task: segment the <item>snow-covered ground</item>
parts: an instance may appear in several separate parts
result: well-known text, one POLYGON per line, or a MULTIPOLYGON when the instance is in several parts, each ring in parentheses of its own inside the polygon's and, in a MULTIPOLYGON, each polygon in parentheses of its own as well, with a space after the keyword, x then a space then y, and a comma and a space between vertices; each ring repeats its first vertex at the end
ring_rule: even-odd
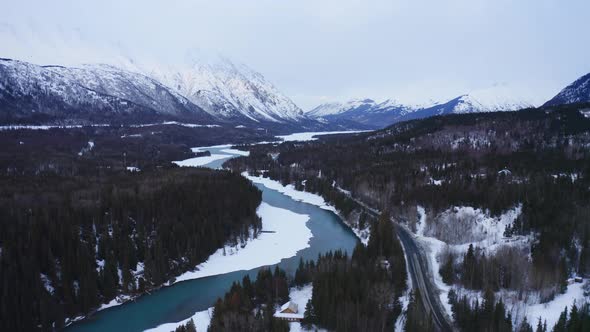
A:
MULTIPOLYGON (((418 205, 417 209, 419 220, 416 224, 416 237, 427 253, 432 270, 435 283, 439 289, 440 299, 448 314, 452 317, 451 307, 448 301, 448 292, 454 287, 459 294, 466 295, 474 301, 477 297, 481 301, 483 295, 479 292, 466 290, 462 288, 445 284, 438 272, 440 267, 439 256, 447 248, 461 255, 467 252, 469 245, 472 244, 491 254, 503 247, 521 247, 525 249, 529 247, 533 236, 514 236, 506 239, 503 235, 505 227, 512 224, 521 213, 522 206, 518 205, 497 217, 491 217, 484 211, 470 207, 452 207, 433 218, 437 220, 428 219, 424 208, 418 205)), ((570 309, 574 301, 579 305, 588 301, 588 297, 584 297, 582 283, 569 284, 566 294, 558 294, 551 302, 540 304, 540 297, 533 293, 523 296, 514 291, 503 290, 495 295, 502 298, 513 319, 513 323, 519 324, 525 316, 530 323, 535 325, 539 317, 547 321, 547 326, 551 329, 566 306, 570 309)))
POLYGON ((484 211, 470 207, 452 207, 438 215, 434 220, 428 220, 425 209, 421 206, 417 206, 418 220, 416 224, 416 236, 419 243, 427 253, 435 284, 439 289, 440 300, 450 317, 452 317, 451 306, 448 301, 448 294, 452 287, 444 283, 439 273, 440 265, 438 257, 446 247, 459 254, 466 253, 470 244, 482 248, 490 253, 503 246, 514 246, 528 244, 531 239, 527 237, 512 239, 507 239, 502 236, 507 225, 511 225, 521 213, 521 204, 497 217, 491 217, 484 211))
POLYGON ((229 154, 231 154, 243 156, 249 156, 250 154, 250 152, 249 151, 245 151, 234 149, 228 148, 230 149, 223 149, 220 151, 229 154))
POLYGON ((368 131, 333 131, 331 132, 306 132, 296 133, 288 135, 276 136, 282 139, 286 142, 291 141, 310 141, 317 140, 316 136, 335 134, 343 134, 347 133, 350 134, 364 132, 368 131))
POLYGON ((312 296, 313 288, 311 283, 300 288, 296 287, 291 288, 289 293, 290 301, 291 302, 296 304, 298 308, 298 314, 283 314, 277 309, 274 315, 276 317, 289 317, 289 315, 297 316, 302 318, 304 314, 306 305, 308 301, 312 296))
POLYGON ((131 299, 132 299, 132 297, 128 295, 118 295, 108 303, 104 303, 96 310, 99 311, 112 307, 120 305, 126 302, 131 299))
POLYGON ((526 307, 525 312, 528 322, 535 326, 539 318, 546 320, 548 328, 552 328, 558 320, 561 313, 567 306, 569 315, 569 313, 574 302, 575 302, 579 309, 582 304, 588 302, 588 297, 584 297, 583 284, 581 283, 575 283, 568 286, 566 293, 557 295, 553 300, 547 303, 530 305, 526 307))
MULTIPOLYGON (((70 129, 88 127, 117 127, 116 125, 104 124, 92 124, 88 125, 6 125, 0 126, 0 131, 9 130, 20 130, 24 129, 33 130, 66 129, 70 129)), ((169 121, 167 122, 156 123, 140 124, 135 124, 127 125, 127 127, 136 128, 149 127, 153 126, 166 125, 175 125, 192 128, 215 128, 220 127, 220 125, 212 124, 202 124, 182 123, 174 121, 169 121)), ((125 137, 132 136, 130 135, 125 137)))
POLYGON ((69 129, 87 127, 109 127, 109 124, 94 124, 90 125, 6 125, 0 126, 0 131, 11 130, 19 130, 23 129, 34 130, 39 130, 62 129, 69 129))
POLYGON ((213 314, 213 306, 207 310, 196 312, 193 316, 179 322, 163 324, 151 329, 145 330, 145 332, 168 332, 173 331, 179 326, 184 325, 192 319, 195 325, 198 332, 207 331, 213 314))
POLYGON ((243 248, 239 245, 234 247, 228 246, 219 249, 209 257, 207 261, 197 266, 196 270, 186 272, 176 278, 176 282, 226 273, 239 270, 249 270, 257 267, 279 263, 282 259, 295 256, 298 251, 309 247, 309 241, 312 236, 311 230, 306 226, 309 216, 295 213, 285 209, 278 208, 262 202, 257 211, 262 220, 262 230, 270 232, 260 233, 257 238, 249 240, 243 248))
MULTIPOLYGON (((307 302, 312 298, 313 288, 311 283, 300 288, 295 287, 290 289, 289 297, 291 302, 297 304, 299 310, 299 314, 304 315, 307 302)), ((289 322, 290 332, 295 332, 306 331, 308 330, 303 329, 299 322, 289 322)), ((318 331, 323 332, 327 330, 323 329, 319 329, 314 327, 311 331, 318 331)))
POLYGON ((407 287, 403 294, 399 299, 402 306, 402 310, 401 313, 396 320, 394 327, 394 331, 399 332, 405 331, 404 330, 407 314, 407 308, 409 304, 410 298, 410 293, 413 289, 412 282, 408 268, 406 263, 407 275, 407 287))
POLYGON ((184 167, 196 167, 203 166, 217 160, 221 160, 222 159, 231 157, 231 155, 223 154, 212 154, 209 156, 205 156, 192 158, 180 161, 172 161, 179 166, 184 167))
POLYGON ((220 125, 212 124, 202 124, 184 123, 173 121, 166 121, 168 122, 156 123, 142 124, 130 125, 130 127, 134 127, 136 128, 143 127, 147 127, 163 125, 176 125, 191 128, 215 128, 220 127, 220 125))

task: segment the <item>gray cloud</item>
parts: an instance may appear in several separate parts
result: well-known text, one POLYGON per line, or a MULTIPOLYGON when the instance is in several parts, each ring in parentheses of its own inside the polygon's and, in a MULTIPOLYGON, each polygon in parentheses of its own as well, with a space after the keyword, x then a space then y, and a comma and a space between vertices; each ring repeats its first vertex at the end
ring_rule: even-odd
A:
POLYGON ((35 62, 59 62, 66 57, 99 61, 111 56, 113 46, 124 53, 168 63, 184 61, 188 50, 196 48, 222 53, 259 71, 305 109, 324 101, 357 97, 394 98, 408 102, 424 102, 430 99, 444 99, 501 82, 509 82, 518 93, 532 94, 539 100, 547 99, 564 85, 589 71, 590 37, 587 20, 590 2, 583 0, 560 1, 540 0, 501 0, 333 1, 304 0, 294 1, 261 0, 257 1, 157 1, 132 0, 126 1, 15 1, 3 4, 0 16, 0 56, 12 56, 35 62))

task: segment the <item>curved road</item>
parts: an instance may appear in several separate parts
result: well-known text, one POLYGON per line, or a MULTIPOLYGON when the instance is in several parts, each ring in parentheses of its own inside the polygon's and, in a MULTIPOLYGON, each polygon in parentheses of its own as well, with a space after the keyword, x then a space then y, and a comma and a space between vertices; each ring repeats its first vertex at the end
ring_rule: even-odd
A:
MULTIPOLYGON (((455 331, 454 327, 450 321, 445 309, 440 301, 438 293, 438 288, 434 283, 434 279, 427 256, 423 249, 415 239, 413 234, 406 228, 392 218, 392 222, 394 223, 396 232, 403 246, 408 270, 411 278, 413 287, 417 292, 421 298, 425 314, 431 316, 434 324, 434 331, 440 332, 455 331)), ((365 209, 370 214, 374 216, 379 217, 380 212, 370 207, 366 204, 354 198, 349 195, 349 197, 365 209)))

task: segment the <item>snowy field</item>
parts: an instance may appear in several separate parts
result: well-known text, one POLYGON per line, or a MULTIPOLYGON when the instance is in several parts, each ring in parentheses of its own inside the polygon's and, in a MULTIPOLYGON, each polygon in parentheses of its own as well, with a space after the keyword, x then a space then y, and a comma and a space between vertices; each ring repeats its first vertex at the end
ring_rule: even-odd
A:
POLYGON ((566 293, 557 295, 553 300, 547 303, 530 305, 525 307, 525 313, 527 317, 527 321, 532 325, 535 326, 540 316, 542 320, 546 320, 548 328, 552 328, 558 320, 561 313, 568 306, 568 316, 574 301, 579 309, 582 304, 588 302, 588 298, 584 296, 583 283, 575 283, 568 286, 566 293))
MULTIPOLYGON (((71 129, 87 127, 118 127, 117 125, 103 124, 93 124, 89 125, 8 125, 0 126, 0 131, 9 130, 20 130, 24 129, 33 130, 66 129, 71 129)), ((191 128, 215 128, 220 127, 220 125, 212 124, 200 124, 184 123, 173 121, 168 121, 160 123, 138 124, 134 124, 120 127, 138 128, 155 126, 162 125, 176 125, 191 128)))
POLYGON ((328 135, 333 134, 352 134, 354 133, 369 132, 366 130, 362 131, 348 131, 314 132, 309 132, 293 133, 295 134, 276 136, 282 139, 286 142, 291 141, 309 141, 318 140, 314 136, 328 135))
POLYGON ((179 166, 184 167, 196 167, 203 166, 212 162, 218 160, 231 157, 231 155, 221 154, 212 154, 209 156, 205 156, 192 158, 180 161, 172 161, 179 166))
MULTIPOLYGON (((530 246, 531 236, 515 236, 511 238, 504 238, 503 233, 506 226, 512 224, 521 213, 522 207, 519 205, 497 217, 491 217, 484 211, 470 207, 453 207, 436 216, 435 220, 427 220, 426 210, 422 206, 417 207, 419 220, 416 225, 416 237, 428 255, 435 283, 439 289, 440 299, 450 317, 452 317, 451 307, 448 301, 448 292, 454 287, 444 283, 438 271, 440 267, 439 258, 440 253, 447 247, 453 251, 462 255, 467 252, 470 243, 481 248, 489 255, 503 247, 519 247, 526 248, 530 246), (442 242, 439 238, 446 239, 442 242)), ((557 295, 554 300, 540 305, 538 296, 532 293, 522 299, 513 291, 502 290, 496 295, 501 297, 512 315, 514 323, 519 324, 526 315, 529 323, 535 326, 539 317, 547 321, 547 326, 551 329, 566 306, 570 309, 574 301, 578 306, 588 300, 584 296, 581 282, 569 285, 566 293, 557 295)), ((483 298, 481 292, 470 291, 454 286, 457 292, 467 296, 472 299, 478 298, 481 302, 483 298)))
POLYGON ((199 278, 241 270, 248 270, 263 266, 277 264, 283 259, 295 256, 298 251, 309 247, 309 241, 312 236, 311 230, 306 226, 309 216, 295 213, 285 209, 278 208, 262 202, 257 211, 262 220, 262 230, 272 233, 261 233, 257 238, 249 240, 244 248, 239 245, 234 247, 228 246, 219 249, 193 271, 186 272, 177 277, 175 282, 199 278))
POLYGON ((417 205, 417 210, 419 219, 416 225, 416 236, 419 243, 427 253, 435 284, 439 290, 440 300, 449 316, 452 317, 451 306, 448 301, 448 294, 452 287, 444 283, 439 273, 440 265, 438 257, 447 246, 456 253, 466 253, 470 244, 483 248, 490 253, 505 245, 522 245, 528 243, 529 238, 524 238, 517 242, 510 242, 502 237, 506 225, 512 224, 521 213, 521 206, 519 205, 496 218, 488 216, 484 211, 470 207, 453 207, 438 215, 435 220, 427 220, 427 214, 423 207, 417 205))

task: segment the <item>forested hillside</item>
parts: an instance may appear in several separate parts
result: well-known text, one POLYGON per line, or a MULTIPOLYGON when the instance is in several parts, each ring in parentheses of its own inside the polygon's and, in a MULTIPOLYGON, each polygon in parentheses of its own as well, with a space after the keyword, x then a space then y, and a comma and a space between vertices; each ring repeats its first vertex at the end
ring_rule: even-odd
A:
POLYGON ((0 331, 52 330, 63 326, 72 318, 85 315, 120 295, 128 299, 161 285, 204 261, 211 254, 228 242, 239 243, 260 230, 261 222, 256 210, 261 201, 261 192, 245 178, 227 171, 177 167, 170 162, 194 156, 187 146, 177 142, 192 136, 183 129, 170 130, 163 126, 156 128, 132 128, 127 132, 120 128, 97 128, 0 131, 3 150, 0 154, 0 292, 0 331), (153 135, 154 129, 161 133, 153 135))
MULTIPOLYGON (((268 176, 285 184, 290 183, 301 189, 322 194, 350 215, 363 217, 359 211, 365 209, 354 202, 359 201, 375 209, 391 211, 391 215, 421 236, 428 236, 448 245, 449 251, 436 255, 444 282, 455 287, 466 295, 489 290, 496 293, 496 301, 501 299, 500 291, 510 294, 522 294, 514 299, 513 309, 518 301, 528 303, 523 294, 529 294, 541 303, 550 301, 567 289, 568 277, 587 276, 590 271, 590 149, 590 104, 578 104, 506 113, 452 115, 400 123, 383 130, 349 137, 334 136, 307 143, 288 142, 280 145, 256 146, 249 156, 227 162, 234 169, 253 172, 262 171, 268 176), (475 244, 466 252, 468 244, 475 244)), ((472 309, 476 302, 466 301, 472 309)), ((512 319, 521 323, 523 316, 512 319)))
POLYGON ((342 331, 385 331, 392 330, 395 322, 401 311, 399 299, 406 287, 407 273, 402 249, 387 215, 383 215, 374 225, 374 233, 366 247, 362 244, 358 244, 351 256, 341 252, 328 253, 319 257, 316 261, 301 262, 295 276, 295 284, 302 285, 309 282, 313 284, 313 295, 306 307, 303 323, 306 327, 318 326, 329 330, 342 331))

